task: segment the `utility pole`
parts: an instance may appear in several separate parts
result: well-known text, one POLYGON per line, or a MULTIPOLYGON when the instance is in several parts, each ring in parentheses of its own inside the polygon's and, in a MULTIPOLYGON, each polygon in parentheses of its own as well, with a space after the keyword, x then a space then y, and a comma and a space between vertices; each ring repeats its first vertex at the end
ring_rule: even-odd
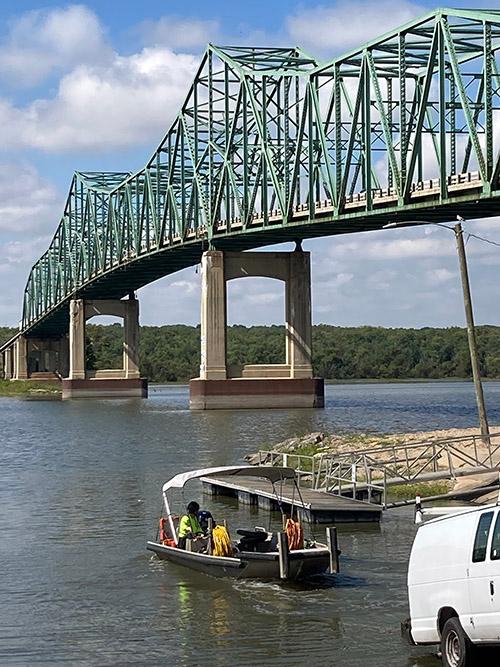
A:
POLYGON ((481 435, 489 439, 489 428, 480 374, 477 350, 477 344, 475 331, 467 265, 462 227, 459 223, 453 226, 455 234, 458 253, 466 319, 471 363, 479 416, 481 435))

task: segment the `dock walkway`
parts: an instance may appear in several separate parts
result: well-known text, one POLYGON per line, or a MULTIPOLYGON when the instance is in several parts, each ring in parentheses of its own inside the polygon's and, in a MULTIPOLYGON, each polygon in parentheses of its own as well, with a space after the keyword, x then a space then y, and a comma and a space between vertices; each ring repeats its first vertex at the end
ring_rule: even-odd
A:
POLYGON ((302 502, 294 485, 289 482, 275 485, 279 500, 278 502, 272 483, 268 480, 251 477, 238 477, 236 483, 234 476, 227 477, 219 476, 202 478, 204 492, 213 495, 223 495, 237 497, 240 503, 259 506, 267 510, 278 510, 280 503, 286 513, 294 506, 301 520, 315 523, 380 522, 382 510, 380 506, 308 488, 300 488, 302 502))

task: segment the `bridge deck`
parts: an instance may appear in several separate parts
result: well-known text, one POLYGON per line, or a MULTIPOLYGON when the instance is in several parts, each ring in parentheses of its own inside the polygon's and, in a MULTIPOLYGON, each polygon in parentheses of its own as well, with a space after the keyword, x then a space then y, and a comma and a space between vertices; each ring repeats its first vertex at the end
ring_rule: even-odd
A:
POLYGON ((298 509, 298 513, 301 518, 315 523, 366 522, 375 522, 380 520, 382 510, 381 506, 339 496, 324 492, 306 488, 299 489, 302 501, 292 483, 284 483, 276 486, 279 502, 277 498, 271 482, 251 477, 239 477, 236 484, 233 477, 218 476, 202 478, 204 491, 213 495, 223 495, 237 497, 240 503, 256 505, 268 510, 278 510, 280 503, 287 513, 293 506, 298 509))

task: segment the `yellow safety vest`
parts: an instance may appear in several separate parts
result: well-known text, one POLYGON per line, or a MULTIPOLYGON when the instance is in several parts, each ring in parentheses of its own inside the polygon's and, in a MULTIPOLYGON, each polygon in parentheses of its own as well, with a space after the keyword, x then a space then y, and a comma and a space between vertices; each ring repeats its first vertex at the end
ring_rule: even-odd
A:
POLYGON ((181 519, 179 525, 179 532, 178 534, 179 538, 186 537, 190 532, 194 535, 199 534, 203 534, 203 532, 196 516, 184 515, 181 519))

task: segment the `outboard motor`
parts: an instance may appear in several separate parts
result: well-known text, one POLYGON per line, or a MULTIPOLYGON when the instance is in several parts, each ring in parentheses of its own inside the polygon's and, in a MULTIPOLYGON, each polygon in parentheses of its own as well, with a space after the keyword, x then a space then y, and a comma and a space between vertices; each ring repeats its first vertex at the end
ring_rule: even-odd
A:
POLYGON ((266 541, 267 537, 267 533, 260 531, 254 531, 239 529, 236 533, 241 536, 239 541, 237 545, 240 551, 256 551, 257 546, 262 543, 266 541))

